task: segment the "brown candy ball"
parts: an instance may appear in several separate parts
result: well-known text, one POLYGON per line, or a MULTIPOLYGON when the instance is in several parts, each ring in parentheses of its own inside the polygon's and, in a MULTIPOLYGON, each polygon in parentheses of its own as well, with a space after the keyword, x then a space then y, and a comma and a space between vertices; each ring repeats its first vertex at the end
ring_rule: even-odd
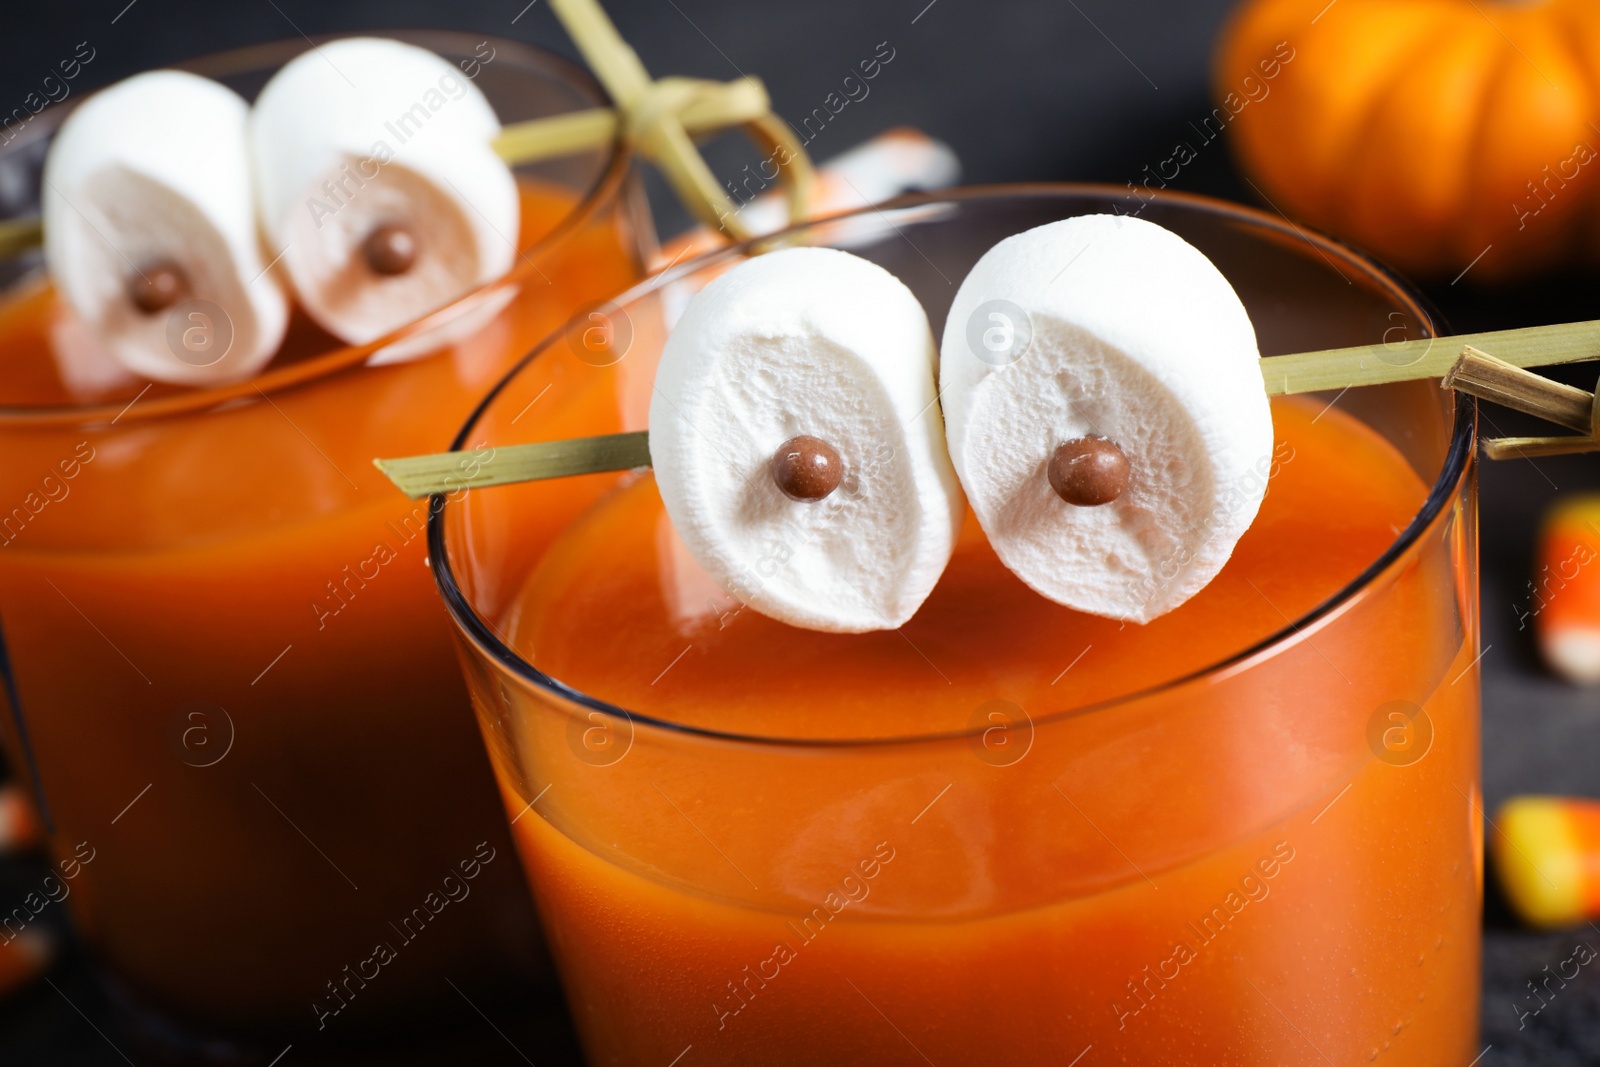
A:
POLYGON ((1129 460, 1116 443, 1101 436, 1090 435, 1069 440, 1058 447, 1049 460, 1047 472, 1051 487, 1067 503, 1077 506, 1099 506, 1116 500, 1127 488, 1131 469, 1129 460))
POLYGON ((843 474, 843 464, 839 453, 830 444, 814 436, 800 435, 788 440, 777 449, 772 458, 771 469, 776 486, 790 499, 802 502, 815 502, 824 499, 840 485, 843 474))
POLYGON ((417 241, 412 232, 404 226, 390 223, 378 226, 369 234, 363 244, 363 253, 370 268, 377 274, 394 276, 405 273, 415 262, 417 255, 417 241))
POLYGON ((188 293, 189 287, 186 276, 178 265, 169 261, 160 261, 148 265, 129 280, 127 290, 130 301, 144 314, 153 315, 174 306, 188 293))

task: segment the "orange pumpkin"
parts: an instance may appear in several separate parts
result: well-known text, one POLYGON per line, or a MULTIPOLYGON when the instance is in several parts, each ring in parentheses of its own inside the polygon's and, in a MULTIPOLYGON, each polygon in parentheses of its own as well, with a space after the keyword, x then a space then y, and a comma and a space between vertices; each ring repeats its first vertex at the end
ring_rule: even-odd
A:
POLYGON ((1508 278, 1562 261, 1599 245, 1590 225, 1600 204, 1600 2, 1581 0, 1249 0, 1237 11, 1221 40, 1215 70, 1218 119, 1225 118, 1239 163, 1265 199, 1290 216, 1340 236, 1415 275, 1453 277, 1473 264, 1473 280, 1508 278))

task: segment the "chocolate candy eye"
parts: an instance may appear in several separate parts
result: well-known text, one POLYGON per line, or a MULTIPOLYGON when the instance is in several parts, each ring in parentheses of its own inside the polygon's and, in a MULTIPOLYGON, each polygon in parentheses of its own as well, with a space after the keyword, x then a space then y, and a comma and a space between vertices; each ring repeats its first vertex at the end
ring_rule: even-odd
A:
POLYGON ((1127 489, 1132 465, 1116 442, 1097 435, 1088 435, 1069 440, 1056 448, 1047 466, 1049 484, 1066 503, 1084 507, 1100 506, 1115 501, 1127 489))
POLYGON ((771 468, 774 480, 779 489, 792 500, 811 503, 824 499, 837 489, 843 477, 843 462, 836 449, 827 442, 811 435, 800 435, 787 440, 773 455, 771 468))
POLYGON ((379 275, 391 276, 403 274, 411 268, 417 257, 417 241, 411 230, 399 224, 386 223, 374 228, 362 245, 363 254, 369 267, 379 275))
POLYGON ((141 272, 128 281, 128 297, 138 309, 149 316, 168 309, 180 301, 189 291, 187 277, 178 265, 170 261, 162 261, 143 267, 141 272))

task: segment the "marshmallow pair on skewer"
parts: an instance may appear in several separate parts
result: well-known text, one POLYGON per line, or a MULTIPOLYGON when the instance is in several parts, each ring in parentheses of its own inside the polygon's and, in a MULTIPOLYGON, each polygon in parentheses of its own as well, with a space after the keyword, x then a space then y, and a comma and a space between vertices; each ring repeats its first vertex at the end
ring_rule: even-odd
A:
POLYGON ((46 162, 43 193, 46 262, 57 288, 119 363, 153 380, 199 385, 239 380, 259 371, 279 349, 288 323, 290 291, 315 322, 347 344, 368 343, 507 272, 514 258, 520 213, 515 179, 490 145, 501 125, 482 92, 449 62, 429 51, 393 40, 353 38, 312 49, 284 66, 265 86, 253 108, 222 84, 180 71, 157 71, 136 76, 94 95, 70 115, 57 133, 46 162))
POLYGON ((844 252, 806 248, 769 253, 734 268, 695 297, 663 349, 650 416, 650 452, 662 501, 687 547, 710 575, 758 611, 794 625, 839 633, 891 629, 907 621, 933 590, 954 549, 967 498, 999 558, 1036 592, 1080 611, 1141 623, 1165 613, 1194 596, 1220 571, 1261 504, 1274 433, 1250 318, 1226 279, 1199 251, 1162 227, 1130 217, 1090 216, 1050 224, 1007 239, 984 255, 961 284, 937 349, 925 312, 908 289, 884 269, 844 252))

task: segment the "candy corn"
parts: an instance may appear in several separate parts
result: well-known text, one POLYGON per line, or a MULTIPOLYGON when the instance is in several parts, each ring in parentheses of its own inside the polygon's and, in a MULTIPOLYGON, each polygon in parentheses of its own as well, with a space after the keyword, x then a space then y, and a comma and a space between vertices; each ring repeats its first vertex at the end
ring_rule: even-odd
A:
POLYGON ((1557 927, 1578 924, 1600 916, 1600 801, 1548 796, 1518 796, 1506 802, 1498 811, 1491 846, 1502 887, 1511 904, 1523 919, 1536 926, 1557 927))
POLYGON ((1547 515, 1540 537, 1533 577, 1514 605, 1520 629, 1533 624, 1541 652, 1551 668, 1572 682, 1585 685, 1600 684, 1600 493, 1568 496, 1547 515))

